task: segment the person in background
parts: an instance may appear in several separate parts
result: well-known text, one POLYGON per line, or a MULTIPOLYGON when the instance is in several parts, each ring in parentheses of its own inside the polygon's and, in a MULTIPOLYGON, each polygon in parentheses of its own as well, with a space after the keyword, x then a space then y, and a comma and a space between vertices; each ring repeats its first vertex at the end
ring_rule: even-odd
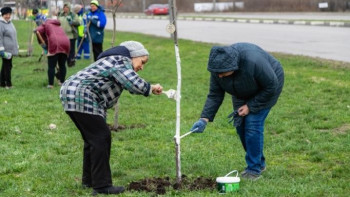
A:
POLYGON ((126 41, 115 47, 109 49, 100 54, 97 61, 67 79, 62 86, 60 92, 60 97, 64 110, 69 116, 79 130, 84 141, 83 158, 82 186, 89 188, 93 187, 93 195, 98 194, 118 194, 123 192, 125 188, 120 186, 118 187, 112 185, 112 177, 109 163, 111 147, 111 132, 106 122, 106 110, 113 107, 116 102, 117 102, 124 89, 133 94, 148 96, 152 93, 158 95, 162 93, 162 86, 158 84, 152 85, 140 77, 137 72, 142 70, 148 61, 149 56, 148 52, 141 43, 134 41, 126 41))
POLYGON ((63 30, 60 26, 60 21, 53 19, 49 19, 41 25, 36 29, 36 33, 39 43, 42 47, 47 55, 48 65, 48 84, 47 88, 52 89, 54 85, 55 71, 56 66, 58 62, 58 77, 59 81, 58 84, 61 85, 65 81, 66 73, 66 66, 65 66, 70 49, 70 44, 69 39, 63 30))
POLYGON ((96 0, 92 0, 90 4, 91 8, 90 12, 87 15, 89 31, 91 39, 94 59, 96 61, 99 55, 103 50, 104 29, 106 24, 106 17, 104 13, 104 9, 100 6, 99 7, 99 2, 96 0))
POLYGON ((0 11, 1 12, 0 25, 0 55, 2 58, 2 63, 0 79, 0 86, 4 88, 9 89, 13 87, 12 85, 11 76, 11 71, 13 66, 12 63, 12 57, 16 55, 18 55, 18 50, 19 46, 18 45, 16 28, 15 27, 11 21, 12 9, 9 7, 3 7, 0 11))
POLYGON ((77 50, 76 59, 81 59, 81 56, 84 51, 84 59, 90 59, 90 52, 89 39, 86 33, 87 24, 87 20, 86 15, 84 12, 84 8, 81 5, 77 4, 74 8, 74 12, 78 15, 80 22, 80 26, 78 26, 78 33, 77 46, 77 50))
POLYGON ((223 101, 226 92, 232 96, 234 112, 228 116, 233 121, 246 154, 245 158, 247 166, 241 174, 242 179, 255 180, 261 178, 261 172, 266 169, 265 158, 263 152, 264 140, 264 130, 265 120, 270 110, 276 103, 282 90, 284 82, 284 71, 279 61, 258 46, 250 43, 237 43, 230 46, 215 46, 211 49, 207 68, 211 75, 209 92, 199 120, 192 126, 191 131, 199 133, 203 132, 208 122, 212 122, 219 108, 223 101))
POLYGON ((47 20, 47 17, 43 14, 39 13, 39 10, 35 8, 34 8, 32 12, 33 18, 33 19, 35 22, 37 26, 39 26, 47 20))
POLYGON ((73 12, 71 12, 71 5, 69 2, 65 2, 63 6, 63 11, 59 13, 58 14, 58 20, 60 21, 61 25, 61 26, 64 30, 70 41, 70 48, 69 57, 68 55, 67 63, 69 67, 75 66, 75 46, 76 40, 78 36, 78 32, 77 28, 80 24, 79 17, 73 12))
POLYGON ((51 10, 50 14, 51 12, 51 19, 58 19, 59 9, 57 8, 52 7, 51 10))

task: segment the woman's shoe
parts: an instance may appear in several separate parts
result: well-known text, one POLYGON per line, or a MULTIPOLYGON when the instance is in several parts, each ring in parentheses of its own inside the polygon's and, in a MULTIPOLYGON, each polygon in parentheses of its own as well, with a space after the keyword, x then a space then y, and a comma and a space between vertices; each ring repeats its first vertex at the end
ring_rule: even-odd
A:
POLYGON ((125 188, 121 186, 110 186, 101 188, 93 189, 93 191, 92 195, 103 194, 119 194, 124 192, 125 190, 125 188))

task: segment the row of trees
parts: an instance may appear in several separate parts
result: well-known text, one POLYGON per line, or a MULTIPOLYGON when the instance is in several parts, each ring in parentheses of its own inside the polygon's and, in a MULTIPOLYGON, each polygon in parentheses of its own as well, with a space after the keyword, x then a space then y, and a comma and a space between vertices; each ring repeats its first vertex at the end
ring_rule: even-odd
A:
MULTIPOLYGON (((346 11, 350 10, 350 0, 176 0, 177 6, 179 12, 194 12, 194 3, 212 3, 214 4, 224 2, 237 3, 239 2, 244 4, 244 8, 240 8, 234 7, 229 11, 249 11, 247 12, 258 11, 263 12, 267 11, 271 12, 292 11, 346 11), (328 3, 328 8, 319 9, 319 3, 326 2, 328 3)), ((122 12, 142 12, 145 8, 151 4, 158 3, 167 4, 170 0, 124 0, 122 4, 119 9, 122 12)), ((47 7, 51 4, 56 6, 59 1, 63 2, 63 0, 16 0, 17 7, 27 8, 42 7, 47 7)), ((119 0, 99 0, 100 4, 109 10, 113 9, 113 5, 116 5, 119 0)), ((69 0, 73 4, 80 4, 89 5, 91 0, 69 0)), ((6 2, 6 0, 0 0, 1 3, 6 2)), ((64 0, 65 2, 68 0, 64 0)))

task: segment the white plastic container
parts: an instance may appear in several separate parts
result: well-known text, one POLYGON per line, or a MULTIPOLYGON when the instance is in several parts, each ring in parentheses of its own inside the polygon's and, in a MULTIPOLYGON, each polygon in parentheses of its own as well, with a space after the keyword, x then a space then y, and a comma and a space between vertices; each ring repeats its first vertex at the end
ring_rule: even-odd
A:
POLYGON ((236 191, 240 190, 239 189, 240 177, 238 177, 238 172, 239 171, 236 170, 232 171, 223 177, 218 177, 216 178, 217 188, 220 194, 221 193, 228 193, 236 191), (233 173, 236 172, 236 176, 234 177, 229 177, 229 175, 233 173))

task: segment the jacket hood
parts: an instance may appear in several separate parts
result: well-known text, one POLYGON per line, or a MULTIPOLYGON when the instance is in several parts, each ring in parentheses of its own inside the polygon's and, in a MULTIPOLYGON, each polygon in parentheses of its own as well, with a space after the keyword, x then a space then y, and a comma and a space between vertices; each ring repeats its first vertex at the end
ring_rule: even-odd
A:
POLYGON ((124 46, 115 46, 117 47, 113 47, 109 49, 108 49, 100 54, 97 58, 97 60, 98 60, 105 57, 110 56, 120 55, 125 57, 129 57, 127 58, 131 59, 130 53, 128 49, 124 46))
POLYGON ((11 20, 7 21, 2 17, 0 17, 0 22, 6 23, 7 24, 11 23, 11 20))
POLYGON ((82 7, 79 12, 76 14, 79 16, 83 16, 84 12, 84 9, 82 7))
POLYGON ((64 6, 66 6, 70 9, 68 10, 71 10, 71 3, 69 2, 64 2, 64 6))
POLYGON ((51 24, 59 26, 61 25, 60 21, 56 19, 49 19, 44 23, 47 24, 51 24))
POLYGON ((208 71, 218 73, 219 73, 238 70, 239 55, 238 50, 231 46, 213 46, 210 52, 208 63, 208 68, 207 66, 208 71))

